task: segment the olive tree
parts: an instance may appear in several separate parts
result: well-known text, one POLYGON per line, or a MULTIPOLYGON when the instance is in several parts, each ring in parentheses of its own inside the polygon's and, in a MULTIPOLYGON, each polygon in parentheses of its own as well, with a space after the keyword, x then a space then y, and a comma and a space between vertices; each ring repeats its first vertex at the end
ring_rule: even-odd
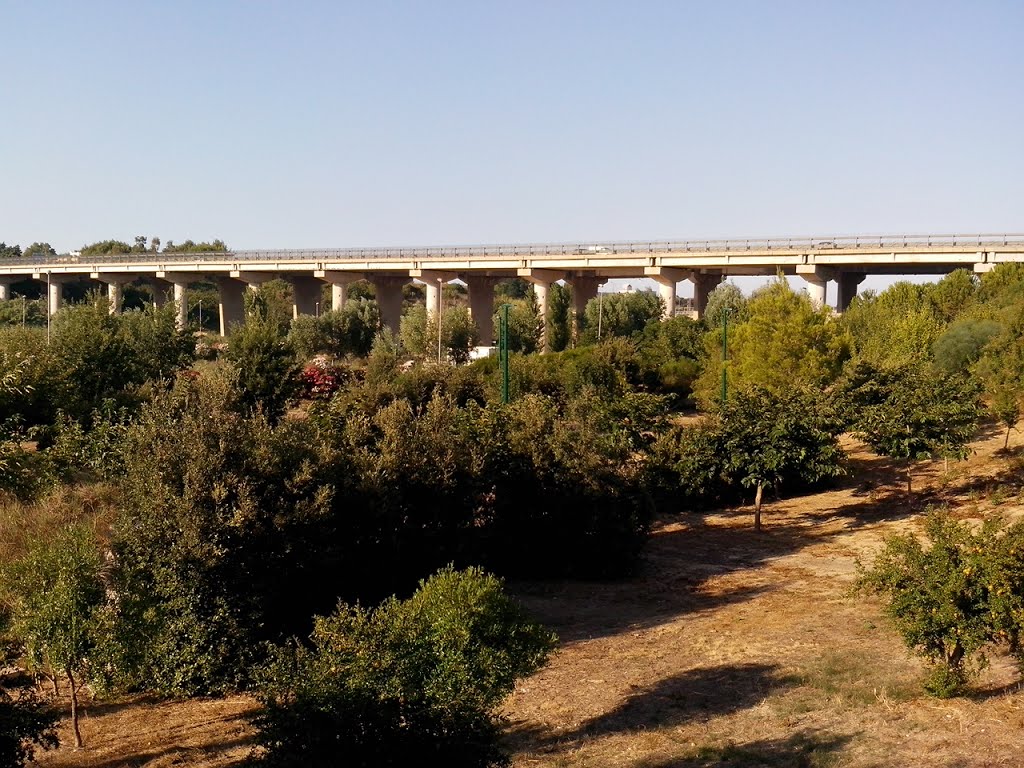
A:
POLYGON ((70 688, 72 726, 76 747, 82 746, 78 717, 78 692, 88 668, 88 659, 96 641, 95 618, 105 596, 100 574, 102 561, 91 533, 80 527, 67 528, 51 540, 35 542, 24 557, 13 565, 8 575, 6 586, 13 613, 12 627, 14 635, 23 643, 30 668, 46 673, 55 681, 58 676, 65 676, 70 688))

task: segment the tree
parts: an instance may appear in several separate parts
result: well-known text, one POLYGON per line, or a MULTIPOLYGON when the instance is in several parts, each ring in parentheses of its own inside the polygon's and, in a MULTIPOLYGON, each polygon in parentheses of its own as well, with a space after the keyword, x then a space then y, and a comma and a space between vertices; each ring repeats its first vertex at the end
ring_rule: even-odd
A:
POLYGON ((66 677, 70 688, 72 725, 76 747, 83 746, 78 719, 78 693, 95 641, 95 616, 104 599, 104 589, 100 578, 101 562, 95 541, 88 531, 80 527, 66 529, 49 541, 34 543, 24 558, 13 565, 7 586, 14 606, 13 631, 23 644, 31 668, 44 672, 56 680, 58 674, 66 677))
POLYGON ((309 648, 284 648, 265 674, 260 693, 263 709, 255 719, 267 766, 333 766, 341 754, 353 766, 408 765, 423 762, 425 754, 433 764, 482 767, 508 764, 498 745, 499 723, 495 710, 519 679, 542 667, 555 644, 555 635, 527 617, 524 611, 505 594, 502 581, 476 568, 458 572, 450 567, 425 580, 408 600, 388 599, 374 610, 342 604, 331 616, 317 619, 309 648))
POLYGON ((975 369, 978 376, 983 383, 991 411, 1006 428, 1004 450, 1008 445, 1010 433, 1020 418, 1024 389, 1024 314, 1022 314, 989 343, 979 358, 975 369))
POLYGON ((82 246, 80 252, 83 257, 97 255, 128 254, 132 252, 132 246, 123 241, 115 240, 105 240, 82 246))
POLYGON ((708 294, 707 303, 704 314, 704 320, 709 328, 717 328, 721 326, 722 320, 722 313, 727 310, 730 312, 730 322, 736 323, 744 321, 747 317, 747 299, 743 296, 742 292, 735 284, 728 282, 723 282, 708 294))
POLYGON ((626 337, 642 332, 648 324, 660 320, 663 310, 661 301, 657 294, 650 291, 636 291, 631 293, 616 293, 604 295, 588 302, 585 311, 585 328, 582 341, 592 343, 597 340, 599 326, 602 338, 610 336, 622 336, 626 337))
POLYGON ((19 245, 12 245, 8 246, 5 242, 0 242, 0 259, 17 258, 22 258, 22 251, 19 245))
POLYGON ((1002 328, 999 324, 991 320, 963 319, 953 322, 935 342, 933 346, 933 354, 936 365, 946 373, 965 373, 968 369, 981 355, 986 345, 1001 332, 1002 328))
POLYGON ((221 239, 215 239, 211 242, 202 241, 197 243, 189 239, 187 239, 178 245, 171 240, 168 241, 164 248, 164 253, 203 253, 224 252, 228 251, 226 244, 221 239))
POLYGON ((874 452, 904 462, 906 471, 908 494, 912 492, 912 474, 914 462, 939 456, 963 458, 966 454, 968 443, 974 436, 980 414, 979 389, 976 381, 962 376, 943 374, 921 365, 908 364, 896 369, 881 369, 862 362, 850 372, 845 385, 859 414, 855 417, 854 431, 874 452))
POLYGON ((944 322, 935 304, 930 299, 931 287, 898 281, 880 294, 866 291, 854 298, 842 317, 842 324, 850 332, 856 357, 880 366, 898 366, 911 361, 921 361, 930 359, 933 346, 943 330, 944 322))
POLYGON ((35 242, 25 248, 22 254, 24 258, 31 258, 41 262, 57 256, 57 252, 49 243, 35 242))
POLYGON ((913 533, 891 536, 869 570, 861 568, 858 589, 887 597, 886 610, 908 647, 924 656, 932 668, 924 687, 932 694, 944 697, 957 693, 987 664, 982 650, 989 643, 1005 643, 1020 661, 1022 620, 1024 613, 1021 561, 1024 556, 1024 528, 1019 523, 1002 532, 996 521, 988 521, 976 531, 944 512, 933 512, 925 523, 926 548, 913 533))
POLYGON ((970 309, 975 300, 980 284, 978 277, 971 271, 966 269, 957 269, 938 282, 927 287, 926 292, 927 297, 934 307, 941 320, 947 323, 952 322, 964 314, 966 310, 970 309))
POLYGON ((508 346, 510 351, 525 354, 533 353, 539 350, 543 327, 534 295, 530 292, 523 298, 510 298, 500 301, 496 308, 492 319, 495 328, 499 328, 501 304, 510 304, 508 315, 508 346))
POLYGON ((744 487, 755 488, 754 515, 754 531, 761 531, 761 506, 764 489, 776 487, 788 476, 799 474, 805 482, 810 483, 842 474, 843 452, 837 441, 843 425, 831 403, 818 392, 808 389, 779 392, 754 387, 733 393, 719 414, 718 424, 721 434, 718 444, 724 458, 724 474, 735 479, 744 487))
POLYGON ((551 351, 557 352, 566 349, 569 345, 571 338, 571 315, 570 311, 571 301, 571 294, 569 288, 558 282, 551 284, 548 289, 548 309, 546 346, 551 351))
POLYGON ((229 339, 227 355, 236 372, 236 382, 242 406, 251 411, 260 410, 273 424, 281 417, 297 389, 299 368, 295 353, 287 339, 281 337, 276 323, 261 314, 251 312, 245 324, 236 327, 229 339))
MULTIPOLYGON (((441 340, 450 360, 457 365, 466 363, 469 359, 471 350, 477 345, 479 338, 479 332, 467 308, 459 306, 450 306, 443 313, 441 329, 441 340)), ((433 338, 437 338, 436 327, 436 320, 432 324, 434 330, 433 338)))
MULTIPOLYGON (((794 292, 784 278, 778 278, 752 296, 747 305, 748 319, 729 325, 727 374, 730 392, 755 385, 781 394, 795 386, 825 387, 839 377, 844 363, 850 356, 850 338, 828 308, 816 309, 805 294, 794 292)), ((710 327, 705 339, 705 369, 694 385, 696 398, 706 408, 714 407, 720 398, 722 375, 722 327, 710 327)))

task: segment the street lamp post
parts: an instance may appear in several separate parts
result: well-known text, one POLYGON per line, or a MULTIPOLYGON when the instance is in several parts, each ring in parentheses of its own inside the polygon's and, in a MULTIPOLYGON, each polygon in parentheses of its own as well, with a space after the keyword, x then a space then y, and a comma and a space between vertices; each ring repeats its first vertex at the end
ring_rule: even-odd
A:
POLYGON ((441 308, 443 304, 442 297, 442 289, 443 283, 442 278, 438 277, 437 279, 438 285, 438 297, 436 310, 437 318, 438 330, 437 334, 438 338, 438 345, 437 349, 438 355, 438 363, 440 366, 442 359, 442 325, 441 308))
POLYGON ((201 297, 198 301, 198 318, 199 332, 201 333, 203 329, 202 310, 202 301, 201 297))
POLYGON ((598 290, 599 312, 597 335, 597 338, 600 342, 602 332, 603 298, 603 294, 599 286, 598 290))
POLYGON ((724 307, 722 314, 722 370, 721 393, 721 403, 724 408, 727 398, 727 373, 728 351, 727 337, 728 321, 728 317, 732 307, 724 307))
POLYGON ((46 298, 47 318, 47 343, 49 346, 50 340, 50 332, 52 308, 51 274, 49 270, 47 270, 47 294, 46 298))

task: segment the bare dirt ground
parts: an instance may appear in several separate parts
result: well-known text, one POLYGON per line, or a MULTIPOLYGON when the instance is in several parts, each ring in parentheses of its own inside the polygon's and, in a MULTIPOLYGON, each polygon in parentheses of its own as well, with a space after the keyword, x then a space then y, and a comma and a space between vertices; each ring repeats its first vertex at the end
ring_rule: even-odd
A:
MULTIPOLYGON (((641 571, 632 579, 607 583, 551 582, 513 585, 525 605, 560 634, 561 647, 547 667, 521 683, 504 708, 514 768, 655 768, 713 766, 1024 766, 1024 697, 1014 665, 996 655, 971 696, 939 701, 921 693, 922 664, 909 656, 875 600, 850 597, 858 558, 868 564, 887 533, 918 529, 929 505, 950 504, 962 518, 1014 517, 1024 512, 1024 462, 1000 452, 1003 435, 992 432, 976 442, 974 456, 945 470, 941 462, 919 469, 913 497, 907 497, 903 472, 851 442, 851 477, 830 491, 767 504, 764 533, 754 534, 749 509, 663 518, 655 528, 641 571)), ((87 705, 82 730, 87 746, 81 752, 65 747, 39 756, 42 766, 239 766, 249 753, 251 733, 244 719, 252 700, 241 698, 179 702, 141 700, 87 705)))

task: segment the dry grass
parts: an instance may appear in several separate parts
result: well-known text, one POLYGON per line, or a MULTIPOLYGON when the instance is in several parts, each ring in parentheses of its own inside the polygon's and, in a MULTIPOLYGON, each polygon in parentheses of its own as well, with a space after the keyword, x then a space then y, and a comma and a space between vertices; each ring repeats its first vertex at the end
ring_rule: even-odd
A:
MULTIPOLYGON (((843 486, 807 497, 770 502, 765 512, 766 532, 754 534, 748 510, 666 518, 656 527, 641 572, 629 580, 608 583, 540 582, 513 585, 523 602, 561 635, 561 647, 549 666, 521 683, 505 707, 514 768, 668 768, 672 766, 950 766, 1023 766, 1024 699, 1014 666, 997 657, 971 697, 940 701, 921 694, 921 663, 909 656, 873 601, 849 597, 858 559, 870 560, 886 534, 916 528, 929 504, 950 504, 964 518, 1020 516, 1023 473, 1019 458, 999 453, 1003 436, 995 430, 977 443, 975 456, 945 472, 942 463, 920 468, 915 478, 916 496, 906 498, 902 471, 851 443, 854 474, 843 486)), ((88 707, 83 731, 88 747, 79 753, 65 749, 42 756, 43 766, 240 766, 249 750, 243 715, 253 704, 246 698, 170 703, 143 701, 88 707)))

